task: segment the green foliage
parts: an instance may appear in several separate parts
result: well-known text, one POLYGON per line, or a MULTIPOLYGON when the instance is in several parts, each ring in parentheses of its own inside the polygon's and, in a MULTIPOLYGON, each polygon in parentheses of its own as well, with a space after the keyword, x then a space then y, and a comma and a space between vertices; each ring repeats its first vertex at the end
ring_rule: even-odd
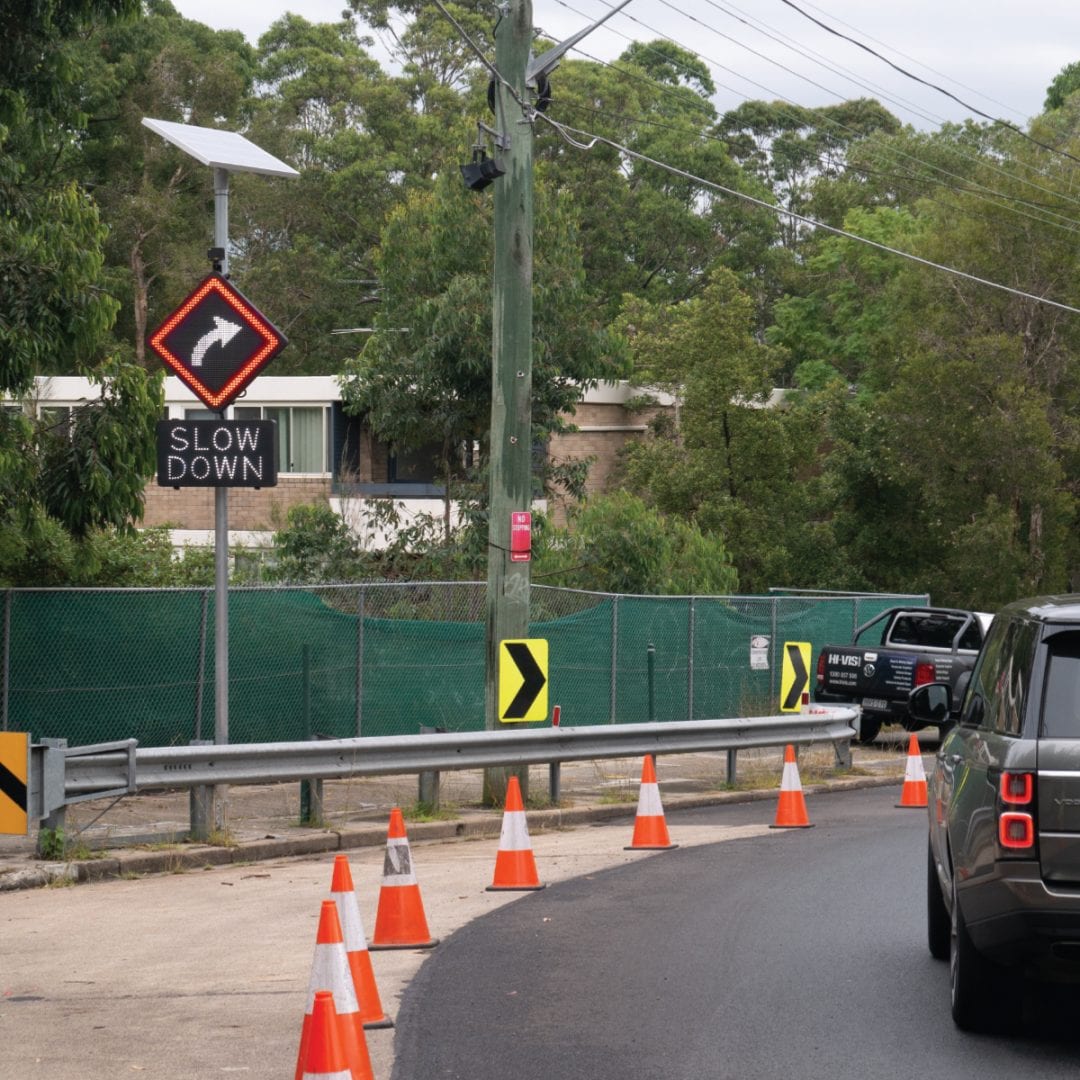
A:
POLYGON ((1080 62, 1075 62, 1064 66, 1054 78, 1048 87, 1043 109, 1048 112, 1062 107, 1070 95, 1080 89, 1080 62))
POLYGON ((533 568, 533 580, 545 584, 596 591, 641 594, 727 595, 737 590, 738 577, 720 538, 704 535, 694 523, 664 516, 627 491, 589 499, 574 510, 570 530, 548 529, 533 568))
POLYGON ((290 507, 286 526, 274 534, 273 543, 276 560, 266 575, 271 579, 297 584, 354 581, 364 576, 356 542, 343 519, 326 504, 312 504, 290 507))

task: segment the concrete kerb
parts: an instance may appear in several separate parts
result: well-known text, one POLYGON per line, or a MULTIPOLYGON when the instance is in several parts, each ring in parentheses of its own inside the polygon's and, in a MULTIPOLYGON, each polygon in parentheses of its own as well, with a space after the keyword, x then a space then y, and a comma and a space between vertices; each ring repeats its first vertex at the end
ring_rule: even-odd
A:
MULTIPOLYGON (((272 836, 220 845, 186 843, 159 850, 114 850, 95 858, 65 862, 37 862, 33 867, 22 867, 0 860, 0 892, 98 881, 112 878, 185 872, 216 866, 253 863, 286 857, 305 857, 385 844, 386 825, 366 823, 308 832, 292 836, 272 836)), ((502 810, 466 811, 453 820, 407 823, 411 843, 440 843, 497 837, 501 830, 502 810)), ((633 817, 637 810, 635 801, 577 807, 527 810, 529 832, 551 831, 633 817)), ((663 795, 665 815, 703 807, 777 799, 776 788, 663 795)), ((902 778, 890 775, 840 778, 802 785, 806 795, 898 785, 902 778)))

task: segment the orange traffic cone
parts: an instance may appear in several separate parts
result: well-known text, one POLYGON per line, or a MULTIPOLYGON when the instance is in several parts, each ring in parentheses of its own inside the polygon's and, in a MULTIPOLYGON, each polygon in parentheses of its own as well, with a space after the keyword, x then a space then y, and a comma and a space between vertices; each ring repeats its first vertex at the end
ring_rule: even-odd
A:
POLYGON ((370 1070, 358 1072, 350 1066, 339 1029, 340 1022, 334 1006, 333 995, 330 991, 319 990, 315 993, 310 1024, 310 1034, 300 1076, 302 1080, 367 1080, 374 1077, 370 1070))
POLYGON ((347 856, 339 853, 335 858, 330 895, 336 903, 346 951, 364 1029, 393 1028, 393 1021, 384 1013, 377 988, 347 856))
POLYGON ((508 781, 504 814, 493 880, 487 891, 534 891, 546 887, 540 883, 528 832, 527 821, 517 776, 511 776, 508 781))
POLYGON ((647 754, 644 758, 638 805, 631 845, 627 846, 624 850, 644 849, 663 850, 675 848, 679 845, 671 843, 664 817, 652 755, 647 754))
POLYGON ((900 803, 896 804, 898 808, 926 808, 928 804, 927 782, 917 737, 914 733, 910 735, 905 773, 900 803))
POLYGON ((794 746, 789 744, 785 747, 784 762, 779 799, 775 820, 771 828, 812 828, 807 812, 799 775, 794 746))
POLYGON ((332 994, 337 1020, 337 1030, 348 1071, 346 1076, 361 1080, 373 1080, 367 1047, 335 902, 329 899, 323 902, 319 920, 314 958, 294 1080, 302 1080, 314 1034, 314 1009, 317 992, 327 990, 332 994))
POLYGON ((431 937, 427 924, 419 888, 413 867, 403 816, 399 808, 394 807, 391 812, 384 863, 383 878, 378 905, 374 933, 370 946, 372 950, 434 947, 439 941, 431 937))

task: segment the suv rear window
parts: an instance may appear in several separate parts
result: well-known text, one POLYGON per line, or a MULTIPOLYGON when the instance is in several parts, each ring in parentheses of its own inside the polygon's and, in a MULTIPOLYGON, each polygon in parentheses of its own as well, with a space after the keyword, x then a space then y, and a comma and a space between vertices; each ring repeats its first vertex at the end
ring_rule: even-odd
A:
POLYGON ((1080 632, 1069 631, 1055 635, 1047 640, 1048 655, 1041 725, 1041 733, 1044 737, 1057 738, 1080 738, 1080 632))

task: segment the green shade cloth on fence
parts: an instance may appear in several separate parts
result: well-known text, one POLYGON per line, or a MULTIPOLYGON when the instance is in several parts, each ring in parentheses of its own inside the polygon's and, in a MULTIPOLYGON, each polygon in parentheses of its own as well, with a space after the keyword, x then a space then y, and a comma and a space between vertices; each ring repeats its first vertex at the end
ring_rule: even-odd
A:
MULTIPOLYGON (((229 736, 232 743, 414 734, 424 727, 463 731, 484 729, 485 585, 475 583, 373 584, 306 588, 235 588, 229 595, 229 736)), ((783 642, 811 641, 815 656, 821 645, 848 641, 855 626, 900 603, 924 606, 929 598, 861 595, 730 597, 635 597, 584 593, 537 586, 531 590, 531 636, 549 641, 549 703, 560 705, 565 725, 704 719, 776 712, 783 642), (754 637, 768 638, 768 648, 751 659, 754 637)), ((212 590, 28 590, 5 592, 3 729, 29 731, 34 739, 65 738, 71 746, 129 738, 145 746, 180 745, 214 736, 214 607, 212 590)))

